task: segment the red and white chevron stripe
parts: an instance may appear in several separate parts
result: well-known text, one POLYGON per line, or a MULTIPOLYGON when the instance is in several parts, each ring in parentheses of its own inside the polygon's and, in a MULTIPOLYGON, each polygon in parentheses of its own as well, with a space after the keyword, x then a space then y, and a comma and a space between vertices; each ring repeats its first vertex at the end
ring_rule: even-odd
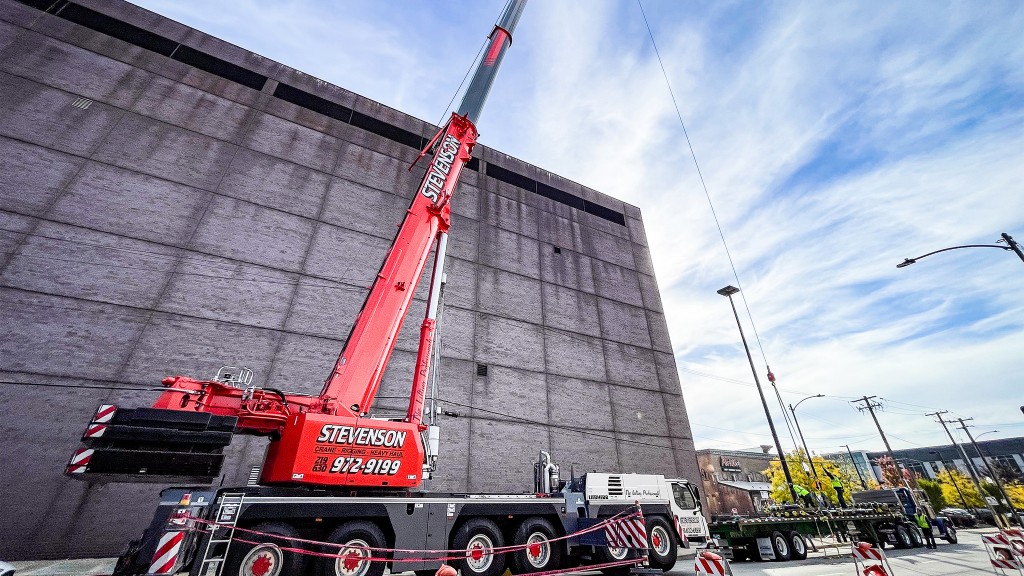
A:
POLYGON ((179 559, 179 554, 185 533, 181 531, 165 532, 159 542, 150 567, 147 574, 170 574, 175 569, 179 559))
POLYGON ((81 448, 75 452, 67 466, 66 473, 84 473, 94 451, 93 449, 81 448))
POLYGON ((725 562, 721 557, 716 554, 705 552, 695 557, 695 563, 694 567, 695 573, 699 575, 704 574, 711 576, 723 576, 727 575, 725 562))
POLYGON ((117 409, 117 405, 111 405, 103 404, 105 405, 100 405, 91 423, 105 423, 110 422, 117 409))
POLYGON ((865 547, 853 546, 853 557, 863 560, 880 561, 884 558, 884 553, 877 549, 869 547, 865 547))
POLYGON ((1024 563, 1018 560, 1009 560, 991 558, 992 565, 999 568, 1012 569, 1020 569, 1024 568, 1024 563))
POLYGON ((984 542, 989 544, 1009 546, 1010 543, 1006 536, 1002 533, 993 533, 991 534, 982 534, 981 537, 984 542))
POLYGON ((83 438, 95 438, 103 436, 104 433, 107 428, 107 424, 101 424, 91 423, 83 435, 83 438))
POLYGON ((618 548, 647 548, 646 532, 642 518, 638 517, 634 517, 611 523, 604 528, 605 536, 609 547, 618 548))

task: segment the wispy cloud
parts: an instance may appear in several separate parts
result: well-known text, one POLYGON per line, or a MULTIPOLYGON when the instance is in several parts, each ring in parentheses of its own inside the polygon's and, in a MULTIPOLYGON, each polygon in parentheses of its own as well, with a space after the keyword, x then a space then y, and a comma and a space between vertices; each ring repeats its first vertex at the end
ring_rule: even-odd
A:
MULTIPOLYGON (((872 423, 853 409, 847 399, 867 394, 889 398, 890 412, 881 416, 895 446, 944 442, 942 430, 921 414, 928 408, 945 408, 989 422, 1020 423, 1018 377, 1024 370, 1024 310, 1019 289, 1024 268, 1010 253, 989 249, 954 251, 896 270, 902 258, 957 244, 992 243, 1004 230, 1024 241, 1024 6, 1016 2, 685 3, 645 0, 645 9, 757 326, 758 336, 788 404, 802 392, 832 395, 800 406, 801 422, 813 450, 832 450, 842 444, 877 449, 872 423)), ((766 426, 728 305, 714 290, 735 280, 636 2, 534 2, 528 7, 481 124, 483 143, 637 205, 643 213, 698 446, 766 444, 766 426)), ((346 3, 228 1, 215 3, 145 0, 147 7, 426 120, 439 119, 503 2, 346 3)), ((1024 432, 1024 427, 1000 426, 1004 436, 1024 432)), ((741 306, 745 329, 756 347, 757 340, 741 306)))

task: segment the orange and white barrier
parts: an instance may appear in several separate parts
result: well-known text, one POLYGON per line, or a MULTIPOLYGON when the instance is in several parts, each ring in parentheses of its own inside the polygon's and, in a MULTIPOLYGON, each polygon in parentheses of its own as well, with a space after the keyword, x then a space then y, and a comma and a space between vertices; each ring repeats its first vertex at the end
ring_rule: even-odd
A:
POLYGON ((721 576, 730 576, 733 574, 727 560, 712 552, 706 551, 696 555, 694 568, 697 575, 721 576))
POLYGON ((1024 534, 1020 534, 1020 530, 1008 530, 1003 532, 980 535, 988 553, 994 574, 999 575, 1013 574, 1024 575, 1024 555, 1022 551, 1024 547, 1024 534))
POLYGON ((881 549, 874 548, 870 543, 862 542, 852 543, 852 556, 856 570, 858 575, 869 576, 895 576, 884 553, 881 549))

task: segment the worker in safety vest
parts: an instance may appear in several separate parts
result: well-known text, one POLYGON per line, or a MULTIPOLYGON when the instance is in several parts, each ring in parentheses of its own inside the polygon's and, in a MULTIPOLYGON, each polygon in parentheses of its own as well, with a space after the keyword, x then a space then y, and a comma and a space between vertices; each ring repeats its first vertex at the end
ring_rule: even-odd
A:
POLYGON ((837 495, 838 501, 841 508, 846 508, 847 506, 844 497, 844 487, 841 481, 838 477, 827 470, 825 470, 825 474, 830 478, 831 484, 837 495))
POLYGON ((813 507, 813 502, 810 491, 806 488, 799 484, 793 483, 792 486, 797 495, 802 499, 807 507, 813 507))
POLYGON ((914 517, 916 522, 923 532, 928 549, 937 549, 935 538, 932 532, 932 527, 928 518, 922 510, 919 508, 914 517))

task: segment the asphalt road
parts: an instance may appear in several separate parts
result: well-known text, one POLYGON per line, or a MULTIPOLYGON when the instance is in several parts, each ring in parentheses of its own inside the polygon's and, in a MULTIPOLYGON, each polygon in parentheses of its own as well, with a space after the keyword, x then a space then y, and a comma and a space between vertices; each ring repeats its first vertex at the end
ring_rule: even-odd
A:
MULTIPOLYGON (((993 532, 993 529, 963 529, 958 531, 959 543, 954 545, 938 540, 938 550, 929 550, 925 548, 902 550, 887 548, 885 552, 892 569, 892 576, 948 576, 993 574, 986 551, 979 535, 984 532, 993 532)), ((834 548, 827 551, 828 557, 823 557, 821 552, 812 554, 807 560, 784 562, 736 562, 731 565, 734 576, 852 576, 861 572, 855 570, 848 548, 843 547, 839 556, 834 548)), ((668 573, 672 576, 693 576, 691 557, 681 557, 674 570, 668 573)))

